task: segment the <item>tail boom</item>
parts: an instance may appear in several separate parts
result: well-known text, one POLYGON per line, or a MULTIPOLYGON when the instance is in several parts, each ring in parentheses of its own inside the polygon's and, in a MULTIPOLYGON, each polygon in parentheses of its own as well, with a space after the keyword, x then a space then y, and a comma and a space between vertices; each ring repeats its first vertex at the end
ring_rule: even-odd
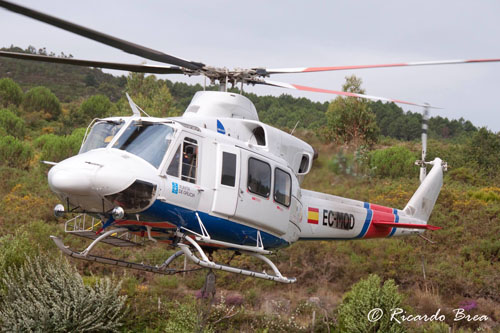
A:
POLYGON ((427 221, 441 189, 443 171, 441 159, 436 159, 432 162, 434 166, 408 203, 403 211, 388 207, 307 190, 302 190, 302 198, 304 210, 299 239, 320 240, 361 239, 366 238, 378 238, 416 234, 429 230, 439 230, 439 227, 428 225, 427 221))

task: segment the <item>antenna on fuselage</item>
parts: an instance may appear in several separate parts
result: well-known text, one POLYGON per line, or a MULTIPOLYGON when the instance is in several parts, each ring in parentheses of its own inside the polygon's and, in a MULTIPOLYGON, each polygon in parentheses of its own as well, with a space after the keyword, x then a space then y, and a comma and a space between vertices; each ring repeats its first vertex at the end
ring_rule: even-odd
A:
POLYGON ((293 134, 298 125, 300 121, 301 120, 298 120, 295 125, 290 134, 290 135, 294 135, 293 134))

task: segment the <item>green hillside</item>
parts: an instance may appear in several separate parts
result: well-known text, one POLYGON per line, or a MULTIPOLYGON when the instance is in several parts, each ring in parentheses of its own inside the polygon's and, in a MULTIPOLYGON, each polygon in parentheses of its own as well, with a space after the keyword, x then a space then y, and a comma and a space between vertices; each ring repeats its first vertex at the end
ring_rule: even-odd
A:
MULTIPOLYGON (((205 280, 206 270, 167 276, 156 275, 70 259, 71 267, 60 263, 60 254, 48 236, 57 235, 73 248, 82 249, 87 242, 64 234, 64 219, 53 218, 52 209, 59 202, 47 186, 48 167, 41 160, 59 161, 77 153, 86 127, 92 118, 131 113, 122 94, 128 90, 137 104, 153 115, 168 116, 181 114, 193 93, 202 87, 136 75, 114 77, 97 69, 0 59, 0 282, 0 328, 13 330, 9 320, 18 311, 29 324, 29 313, 45 313, 35 296, 19 303, 17 310, 9 314, 7 305, 24 296, 25 286, 11 282, 19 279, 15 270, 24 265, 40 265, 43 269, 23 273, 23 281, 46 271, 55 283, 47 285, 45 292, 62 289, 68 283, 66 298, 84 302, 93 287, 103 295, 87 305, 86 311, 98 321, 99 313, 119 309, 121 304, 101 300, 126 296, 126 314, 113 317, 120 326, 107 329, 131 332, 227 331, 234 332, 346 332, 350 331, 391 332, 499 332, 500 325, 500 135, 474 126, 467 120, 431 119, 428 159, 438 156, 449 163, 443 188, 429 223, 444 229, 424 234, 432 243, 419 237, 337 242, 299 242, 271 256, 285 276, 297 277, 298 283, 285 285, 217 271, 217 293, 214 305, 197 298, 205 280), (371 325, 365 318, 369 307, 379 303, 389 307, 401 307, 409 315, 433 315, 439 310, 445 317, 444 321, 412 321, 386 327, 380 323, 371 325), (455 320, 453 309, 465 308, 468 315, 487 316, 488 320, 455 320), (118 288, 106 287, 106 282, 118 288)), ((289 131, 299 121, 295 135, 309 142, 320 154, 303 184, 304 188, 399 208, 403 208, 419 184, 418 168, 412 164, 420 155, 420 115, 406 112, 393 104, 370 103, 368 107, 375 117, 379 135, 374 145, 340 145, 325 140, 321 133, 328 121, 329 103, 317 103, 304 98, 260 96, 248 94, 258 109, 260 120, 289 131)), ((160 265, 174 250, 164 246, 151 244, 145 247, 125 249, 101 244, 95 254, 160 265)), ((261 269, 256 261, 235 257, 232 264, 261 269)), ((231 254, 222 252, 213 254, 217 261, 226 262, 231 254)), ((54 312, 47 312, 47 323, 60 307, 53 305, 54 312)), ((32 49, 23 52, 40 52, 32 49)))

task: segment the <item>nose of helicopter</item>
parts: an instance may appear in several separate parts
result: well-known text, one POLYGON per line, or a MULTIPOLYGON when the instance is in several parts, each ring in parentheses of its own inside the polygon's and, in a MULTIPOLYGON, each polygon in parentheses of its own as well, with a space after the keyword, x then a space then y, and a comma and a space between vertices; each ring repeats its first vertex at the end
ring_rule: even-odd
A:
POLYGON ((55 166, 49 171, 48 178, 48 182, 50 187, 54 192, 67 194, 80 195, 89 195, 92 190, 92 173, 87 170, 63 168, 55 166))
POLYGON ((137 157, 128 155, 122 151, 108 150, 97 150, 87 152, 83 154, 74 156, 59 163, 50 169, 48 176, 48 182, 50 187, 61 199, 68 200, 73 204, 79 206, 84 209, 92 211, 98 209, 102 211, 103 200, 114 194, 120 193, 127 189, 134 184, 140 179, 152 184, 158 183, 149 175, 154 175, 154 169, 148 163, 137 157))

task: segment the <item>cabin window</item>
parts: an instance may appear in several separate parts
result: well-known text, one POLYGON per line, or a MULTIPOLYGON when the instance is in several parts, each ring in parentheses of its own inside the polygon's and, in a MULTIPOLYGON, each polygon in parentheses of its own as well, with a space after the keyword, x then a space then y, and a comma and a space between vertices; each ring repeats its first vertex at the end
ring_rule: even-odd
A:
POLYGON ((236 169, 236 155, 231 153, 225 152, 223 152, 222 161, 222 163, 221 184, 228 186, 234 187, 235 185, 236 169))
POLYGON ((248 182, 247 187, 250 192, 260 195, 264 197, 269 197, 271 185, 271 168, 269 164, 254 158, 249 158, 248 167, 248 182))
POLYGON ((123 121, 100 121, 95 124, 92 128, 80 151, 82 153, 95 149, 102 148, 106 147, 112 140, 122 127, 124 123, 123 121))
POLYGON ((276 168, 275 171, 274 196, 274 200, 279 203, 289 208, 291 196, 291 178, 290 174, 280 169, 276 168))

